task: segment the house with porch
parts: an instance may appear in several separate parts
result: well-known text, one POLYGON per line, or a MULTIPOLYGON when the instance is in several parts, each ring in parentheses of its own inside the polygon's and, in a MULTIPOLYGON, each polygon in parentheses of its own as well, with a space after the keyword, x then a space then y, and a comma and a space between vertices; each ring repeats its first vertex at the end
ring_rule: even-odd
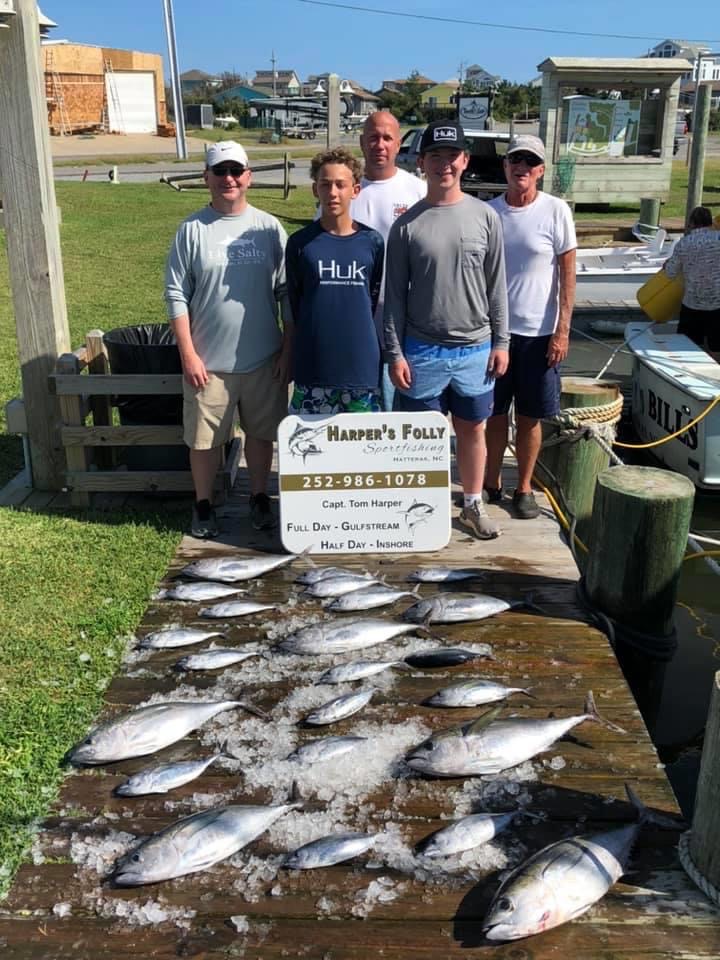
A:
POLYGON ((298 76, 294 70, 256 70, 252 83, 252 87, 258 87, 269 90, 273 96, 300 96, 302 84, 298 76))
POLYGON ((689 41, 680 39, 665 39, 650 49, 642 56, 652 58, 678 58, 688 60, 693 68, 681 76, 680 97, 679 102, 681 106, 693 107, 696 85, 698 81, 698 69, 700 82, 712 84, 712 106, 716 108, 720 106, 720 53, 713 54, 712 48, 706 43, 689 41))

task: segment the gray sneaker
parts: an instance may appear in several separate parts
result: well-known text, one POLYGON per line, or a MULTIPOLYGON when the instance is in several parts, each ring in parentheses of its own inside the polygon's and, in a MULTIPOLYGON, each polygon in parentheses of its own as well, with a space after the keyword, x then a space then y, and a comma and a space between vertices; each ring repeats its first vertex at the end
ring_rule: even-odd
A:
POLYGON ((500 530, 497 524, 488 517, 481 502, 475 501, 471 506, 463 508, 458 517, 458 522, 480 540, 488 540, 496 538, 500 535, 500 530))
POLYGON ((211 539, 216 537, 219 531, 215 509, 210 507, 206 517, 201 520, 196 503, 192 509, 191 536, 202 539, 211 539))
POLYGON ((253 528, 257 530, 269 530, 274 528, 277 521, 272 512, 270 497, 263 493, 260 493, 250 496, 250 517, 253 528))

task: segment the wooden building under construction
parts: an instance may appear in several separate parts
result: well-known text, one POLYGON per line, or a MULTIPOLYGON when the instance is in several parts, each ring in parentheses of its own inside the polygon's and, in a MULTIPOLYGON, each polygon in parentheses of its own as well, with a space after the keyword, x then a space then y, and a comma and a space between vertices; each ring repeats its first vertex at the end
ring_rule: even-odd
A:
POLYGON ((155 133, 167 124, 166 102, 161 55, 99 47, 90 45, 51 41, 42 44, 50 131, 54 135, 72 134, 88 130, 121 133, 155 133))

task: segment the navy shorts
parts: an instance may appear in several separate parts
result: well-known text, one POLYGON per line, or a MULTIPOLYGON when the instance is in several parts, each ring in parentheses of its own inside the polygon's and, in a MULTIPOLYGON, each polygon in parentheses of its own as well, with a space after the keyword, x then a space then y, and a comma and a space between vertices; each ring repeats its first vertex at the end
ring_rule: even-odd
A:
POLYGON ((516 414, 533 419, 540 419, 556 415, 560 409, 560 378, 559 367, 548 367, 547 352, 551 336, 529 337, 512 334, 509 352, 509 366, 506 374, 496 380, 494 395, 494 414, 507 414, 514 398, 516 414))
POLYGON ((705 340, 707 337, 707 348, 713 352, 720 351, 720 309, 710 310, 698 310, 682 304, 677 332, 686 336, 703 349, 705 348, 705 340))
POLYGON ((474 423, 486 420, 491 415, 493 408, 493 381, 487 373, 490 350, 490 343, 449 346, 426 343, 407 336, 404 343, 404 353, 411 370, 412 380, 410 388, 406 391, 396 390, 393 409, 400 412, 439 411, 474 423))

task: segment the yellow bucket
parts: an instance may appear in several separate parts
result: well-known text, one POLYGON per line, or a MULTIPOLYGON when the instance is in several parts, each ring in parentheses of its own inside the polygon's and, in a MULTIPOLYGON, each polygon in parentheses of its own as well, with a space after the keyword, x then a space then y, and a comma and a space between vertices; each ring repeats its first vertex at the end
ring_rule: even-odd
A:
POLYGON ((680 310, 684 288, 682 275, 672 279, 661 269, 638 289, 636 296, 643 311, 651 320, 657 323, 663 323, 675 318, 680 310))

